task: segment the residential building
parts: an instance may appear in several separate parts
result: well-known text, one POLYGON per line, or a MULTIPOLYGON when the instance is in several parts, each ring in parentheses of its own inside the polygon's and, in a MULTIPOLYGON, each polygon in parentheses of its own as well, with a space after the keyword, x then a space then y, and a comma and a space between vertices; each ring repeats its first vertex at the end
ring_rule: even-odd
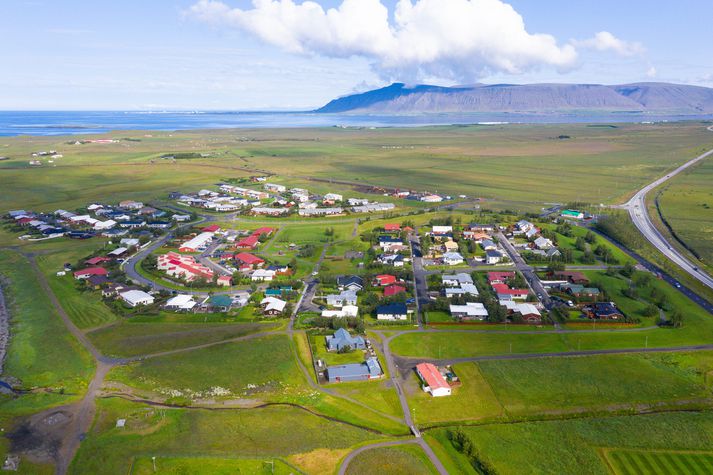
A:
POLYGON ((377 358, 375 357, 369 357, 364 363, 333 366, 328 367, 325 374, 329 383, 361 381, 375 379, 379 378, 383 376, 383 372, 377 358))
POLYGON ((446 252, 442 257, 444 263, 451 266, 458 265, 464 263, 464 258, 460 253, 456 252, 446 252))
POLYGON ((173 311, 192 311, 197 304, 192 295, 184 294, 178 294, 168 300, 164 306, 165 309, 173 311))
POLYGON ((390 285, 389 285, 384 288, 384 297, 388 297, 400 294, 401 293, 405 293, 406 291, 406 287, 402 285, 394 284, 390 285))
POLYGON ((340 290, 351 290, 356 292, 361 291, 364 287, 364 283, 363 278, 353 275, 348 276, 341 276, 337 277, 337 285, 340 290))
POLYGON ((188 283, 198 279, 212 280, 214 273, 212 269, 200 263, 192 256, 185 256, 174 252, 170 252, 159 256, 157 262, 157 269, 163 271, 169 276, 180 279, 185 279, 188 283))
POLYGON ((332 307, 342 307, 348 305, 357 305, 357 295, 355 291, 351 290, 343 290, 340 294, 336 294, 328 295, 326 299, 328 305, 332 307))
POLYGON ((273 270, 265 269, 256 269, 251 275, 251 280, 257 282, 263 282, 272 281, 277 273, 273 270))
POLYGON ((455 318, 465 320, 485 320, 488 316, 488 311, 482 303, 469 302, 464 305, 449 305, 451 315, 455 318))
POLYGON ((254 270, 261 267, 265 264, 265 260, 250 253, 242 252, 236 254, 234 258, 238 265, 241 271, 254 270))
POLYGON ((540 312, 535 305, 528 303, 518 303, 511 300, 500 300, 499 303, 507 309, 509 314, 518 313, 521 315, 524 322, 534 324, 541 323, 542 318, 540 312))
POLYGON ((416 371, 423 384, 423 390, 429 393, 434 397, 441 397, 451 395, 452 391, 450 386, 438 370, 436 366, 430 363, 421 363, 416 366, 416 371))
POLYGON ((442 281, 443 285, 453 287, 459 287, 465 284, 473 284, 472 278, 469 274, 465 273, 458 273, 456 274, 448 275, 446 274, 442 275, 442 281))
POLYGON ((393 304, 383 305, 378 307, 376 312, 378 320, 406 320, 408 317, 408 311, 406 305, 402 303, 391 303, 393 304))
POLYGON ((119 293, 119 297, 128 305, 131 307, 135 307, 143 305, 150 305, 154 303, 154 297, 147 293, 143 291, 139 290, 130 290, 128 291, 119 293))
POLYGON ((397 282, 398 280, 396 276, 388 274, 380 274, 382 275, 377 275, 375 278, 375 284, 379 286, 385 286, 393 284, 397 282))
POLYGON ((210 232, 203 232, 191 239, 181 244, 179 248, 179 252, 198 252, 204 250, 210 243, 214 237, 214 233, 210 232))
POLYGON ((277 298, 273 297, 267 297, 262 300, 260 305, 263 307, 263 314, 270 316, 280 315, 284 312, 287 302, 277 298))
POLYGON ((323 310, 321 316, 328 318, 340 318, 357 317, 359 308, 355 305, 344 305, 338 310, 323 310))
POLYGON ((105 276, 109 275, 107 269, 100 267, 91 267, 85 269, 74 272, 74 278, 78 280, 87 279, 92 276, 98 275, 105 276))
POLYGON ((325 337, 327 347, 328 351, 340 351, 348 348, 354 350, 361 350, 366 349, 366 342, 362 336, 351 336, 349 332, 346 329, 342 328, 336 331, 333 335, 325 337))
POLYGON ((495 250, 488 250, 490 251, 486 251, 486 264, 491 265, 495 265, 501 263, 504 259, 504 255, 502 252, 495 250))

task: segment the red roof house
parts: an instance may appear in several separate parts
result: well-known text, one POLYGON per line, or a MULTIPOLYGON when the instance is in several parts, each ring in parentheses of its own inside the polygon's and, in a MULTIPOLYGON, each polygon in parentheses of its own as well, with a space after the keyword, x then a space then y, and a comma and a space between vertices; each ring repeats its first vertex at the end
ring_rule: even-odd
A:
POLYGON ((384 275, 377 275, 375 278, 376 283, 380 286, 385 286, 396 283, 398 281, 397 280, 396 276, 387 274, 382 274, 384 275))
POLYGON ((433 397, 443 396, 451 395, 451 387, 433 364, 429 363, 421 363, 416 366, 416 370, 424 385, 424 390, 430 393, 433 397))
POLYGON ((105 268, 99 267, 91 267, 85 269, 74 272, 75 279, 86 279, 92 276, 98 275, 101 276, 107 276, 108 272, 105 268))
POLYGON ((243 253, 235 254, 235 260, 241 265, 241 269, 248 268, 252 269, 257 267, 261 267, 265 262, 264 260, 260 258, 249 253, 243 253))
POLYGON ((515 272, 488 272, 488 280, 490 284, 501 284, 515 277, 515 272))
POLYGON ((255 249, 259 242, 259 238, 255 235, 251 235, 241 240, 237 243, 236 247, 242 249, 255 249))
POLYGON ((219 231, 220 229, 220 227, 219 226, 214 224, 215 225, 210 225, 203 228, 202 231, 203 232, 210 232, 214 233, 219 231))
POLYGON ((274 228, 266 227, 262 227, 253 231, 252 235, 257 236, 259 237, 263 235, 267 235, 268 236, 272 234, 275 230, 274 228))
POLYGON ((102 263, 102 262, 106 262, 111 261, 111 259, 107 257, 99 256, 88 259, 84 262, 87 264, 93 266, 95 266, 102 263))
POLYGON ((398 232, 402 229, 401 228, 400 224, 394 223, 388 223, 384 225, 384 227, 385 231, 390 232, 398 232))
POLYGON ((232 277, 228 275, 224 275, 217 278, 217 284, 221 286, 231 286, 232 284, 232 277))
POLYGON ((406 292, 406 288, 403 286, 395 284, 391 284, 393 285, 389 285, 384 288, 384 296, 391 296, 406 292))

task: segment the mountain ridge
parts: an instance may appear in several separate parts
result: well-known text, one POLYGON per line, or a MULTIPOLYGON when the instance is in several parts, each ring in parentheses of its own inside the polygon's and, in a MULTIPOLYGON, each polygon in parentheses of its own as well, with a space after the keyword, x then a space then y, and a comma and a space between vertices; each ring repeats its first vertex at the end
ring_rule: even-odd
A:
POLYGON ((424 84, 412 86, 397 82, 382 88, 336 98, 314 112, 320 113, 391 113, 395 114, 424 113, 512 112, 512 113, 593 111, 602 112, 630 112, 698 115, 713 114, 713 88, 658 82, 642 82, 618 85, 548 83, 530 84, 480 84, 450 87, 424 84))

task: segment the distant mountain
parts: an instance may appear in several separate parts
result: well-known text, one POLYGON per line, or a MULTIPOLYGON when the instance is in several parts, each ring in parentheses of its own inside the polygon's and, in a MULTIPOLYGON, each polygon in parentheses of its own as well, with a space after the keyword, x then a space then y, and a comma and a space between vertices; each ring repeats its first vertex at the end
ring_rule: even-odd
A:
POLYGON ((505 112, 538 113, 584 111, 611 112, 644 112, 658 114, 681 114, 692 115, 713 114, 713 88, 662 83, 639 83, 613 86, 582 84, 541 84, 519 85, 504 84, 490 85, 478 84, 469 86, 444 87, 429 85, 407 86, 401 82, 386 87, 335 99, 316 111, 324 113, 384 113, 397 114, 422 113, 505 112))

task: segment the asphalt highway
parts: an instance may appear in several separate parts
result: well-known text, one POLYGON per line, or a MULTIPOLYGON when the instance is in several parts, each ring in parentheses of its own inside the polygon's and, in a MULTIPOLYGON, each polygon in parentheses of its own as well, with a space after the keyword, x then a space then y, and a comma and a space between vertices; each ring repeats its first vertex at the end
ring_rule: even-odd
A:
MULTIPOLYGON (((713 278, 701 270, 697 263, 693 262, 672 246, 654 225, 650 217, 646 204, 646 197, 649 192, 685 170, 713 155, 713 149, 689 161, 663 177, 646 186, 634 195, 630 201, 622 207, 628 210, 632 220, 639 230, 646 238, 652 244, 670 260, 679 266, 685 271, 708 287, 713 289, 713 278)), ((707 129, 713 131, 713 128, 707 129)))

